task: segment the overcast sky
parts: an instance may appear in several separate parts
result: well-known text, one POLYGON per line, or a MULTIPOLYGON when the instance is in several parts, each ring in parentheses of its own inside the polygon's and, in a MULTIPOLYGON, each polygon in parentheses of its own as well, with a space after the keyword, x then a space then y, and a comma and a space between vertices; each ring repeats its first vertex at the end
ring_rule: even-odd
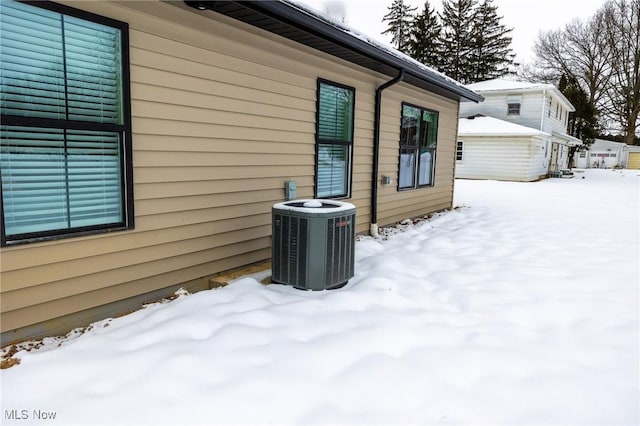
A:
MULTIPOLYGON (((502 23, 507 26, 514 28, 512 35, 512 47, 516 55, 516 60, 520 62, 530 62, 533 58, 533 46, 540 30, 546 31, 563 28, 565 24, 577 18, 585 20, 590 17, 604 4, 606 0, 494 0, 494 5, 498 6, 498 15, 503 16, 502 23)), ((382 41, 390 42, 389 38, 380 34, 387 26, 382 21, 383 16, 388 12, 387 7, 392 4, 392 0, 343 0, 346 7, 347 24, 360 32, 382 41)), ((323 9, 328 0, 299 0, 319 10, 323 9)), ((407 0, 420 11, 424 5, 424 0, 407 0)), ((430 5, 441 11, 442 0, 430 0, 430 5)))

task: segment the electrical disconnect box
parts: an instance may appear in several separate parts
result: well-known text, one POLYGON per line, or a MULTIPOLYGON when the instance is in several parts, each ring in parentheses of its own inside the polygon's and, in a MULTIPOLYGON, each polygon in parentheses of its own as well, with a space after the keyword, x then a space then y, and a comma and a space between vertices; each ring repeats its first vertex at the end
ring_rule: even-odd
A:
POLYGON ((292 200, 296 198, 297 198, 297 183, 294 181, 286 181, 285 184, 285 199, 288 200, 292 200))

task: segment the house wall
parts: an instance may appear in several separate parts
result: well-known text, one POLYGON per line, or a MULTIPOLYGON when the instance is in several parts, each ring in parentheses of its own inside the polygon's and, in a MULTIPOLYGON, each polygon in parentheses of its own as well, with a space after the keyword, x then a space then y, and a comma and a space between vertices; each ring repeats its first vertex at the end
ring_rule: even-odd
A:
POLYGON ((380 184, 378 195, 378 222, 381 226, 434 211, 452 207, 455 153, 455 145, 458 121, 458 103, 436 96, 424 97, 419 96, 415 88, 403 85, 393 87, 384 92, 382 105, 384 113, 382 119, 380 161, 379 167, 380 175, 392 176, 392 184, 384 186, 380 184), (407 102, 428 109, 439 111, 438 132, 434 186, 402 191, 397 190, 399 167, 399 137, 401 122, 402 102, 407 102))
MULTIPOLYGON (((30 336, 13 331, 56 318, 73 318, 56 322, 57 331, 76 327, 90 316, 87 312, 127 298, 144 299, 147 294, 159 295, 166 288, 270 257, 271 206, 284 198, 284 181, 295 180, 298 184, 298 198, 314 196, 316 82, 319 77, 356 88, 352 199, 357 208, 357 232, 365 232, 369 225, 375 87, 391 79, 211 12, 197 12, 180 3, 139 2, 64 2, 71 6, 130 23, 130 40, 135 216, 135 230, 1 248, 1 324, 4 342, 30 336)), ((451 206, 458 103, 403 84, 386 89, 383 96, 380 173, 391 175, 395 184, 380 188, 379 221, 380 225, 451 206), (435 187, 398 193, 397 189, 400 115, 403 101, 440 111, 440 118, 435 187)))
POLYGON ((456 161, 455 178, 504 180, 511 181, 521 181, 525 182, 536 180, 542 175, 546 174, 545 163, 544 140, 532 136, 510 137, 467 136, 459 138, 464 144, 462 160, 456 161))
POLYGON ((542 131, 549 133, 555 132, 561 134, 567 134, 568 116, 569 112, 566 105, 563 104, 555 95, 552 91, 547 90, 543 97, 542 93, 538 93, 539 99, 543 100, 544 107, 542 119, 542 127, 538 126, 542 131))
POLYGON ((550 133, 555 132, 566 135, 568 116, 568 110, 551 91, 541 91, 505 92, 496 93, 486 92, 479 92, 486 99, 482 102, 477 104, 473 103, 463 103, 460 107, 460 117, 466 117, 476 114, 481 114, 550 133), (507 114, 507 99, 514 96, 520 96, 521 106, 519 115, 507 114))
POLYGON ((622 143, 613 142, 604 140, 597 139, 590 147, 589 150, 580 152, 576 154, 576 167, 583 168, 605 168, 626 167, 627 159, 627 150, 634 147, 629 147, 622 143))
POLYGON ((552 143, 550 139, 539 137, 532 137, 529 149, 529 165, 527 173, 529 181, 537 180, 548 176, 549 169, 549 165, 551 158, 552 143))

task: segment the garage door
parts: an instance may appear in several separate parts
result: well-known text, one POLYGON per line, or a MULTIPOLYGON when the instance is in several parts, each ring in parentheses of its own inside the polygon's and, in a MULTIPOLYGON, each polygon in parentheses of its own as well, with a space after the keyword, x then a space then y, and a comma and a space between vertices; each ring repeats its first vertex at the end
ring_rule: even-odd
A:
POLYGON ((640 169, 640 152, 630 152, 628 158, 627 168, 630 169, 640 169))

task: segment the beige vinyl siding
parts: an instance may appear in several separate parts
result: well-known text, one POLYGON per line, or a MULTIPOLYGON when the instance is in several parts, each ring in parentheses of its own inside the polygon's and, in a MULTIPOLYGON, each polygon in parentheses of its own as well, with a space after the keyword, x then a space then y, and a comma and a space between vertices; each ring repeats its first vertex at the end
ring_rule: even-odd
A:
MULTIPOLYGON (((375 88, 391 78, 364 70, 337 59, 210 12, 197 12, 180 3, 132 2, 63 2, 75 7, 129 23, 130 44, 135 214, 135 230, 1 248, 1 332, 5 332, 166 288, 270 257, 271 205, 284 199, 284 181, 295 180, 298 184, 298 197, 314 196, 316 86, 318 77, 356 88, 352 201, 357 207, 357 232, 365 232, 369 228, 375 88)), ((411 102, 441 112, 435 187, 397 193, 395 185, 380 188, 379 223, 386 223, 451 206, 453 162, 457 103, 402 84, 384 92, 380 173, 397 178, 401 101, 411 102)))
POLYGON ((312 197, 314 182, 316 81, 319 76, 357 87, 353 183, 353 201, 362 207, 358 219, 361 231, 367 227, 371 166, 373 91, 379 81, 325 55, 300 52, 288 45, 238 29, 241 24, 231 26, 202 17, 196 12, 161 3, 131 2, 113 4, 94 2, 80 4, 91 12, 130 23, 130 41, 135 213, 136 227, 133 231, 2 248, 2 332, 159 289, 270 257, 271 206, 284 198, 284 180, 297 180, 299 197, 312 197), (167 21, 178 15, 183 26, 167 21))
POLYGON ((452 207, 453 191, 454 155, 458 120, 458 102, 429 93, 401 83, 386 90, 383 96, 383 111, 381 132, 380 175, 392 176, 393 184, 379 187, 378 214, 378 225, 385 225, 428 213, 452 207), (436 156, 435 185, 431 187, 397 191, 399 160, 399 148, 400 122, 403 102, 414 104, 421 107, 439 112, 438 133, 436 156))

